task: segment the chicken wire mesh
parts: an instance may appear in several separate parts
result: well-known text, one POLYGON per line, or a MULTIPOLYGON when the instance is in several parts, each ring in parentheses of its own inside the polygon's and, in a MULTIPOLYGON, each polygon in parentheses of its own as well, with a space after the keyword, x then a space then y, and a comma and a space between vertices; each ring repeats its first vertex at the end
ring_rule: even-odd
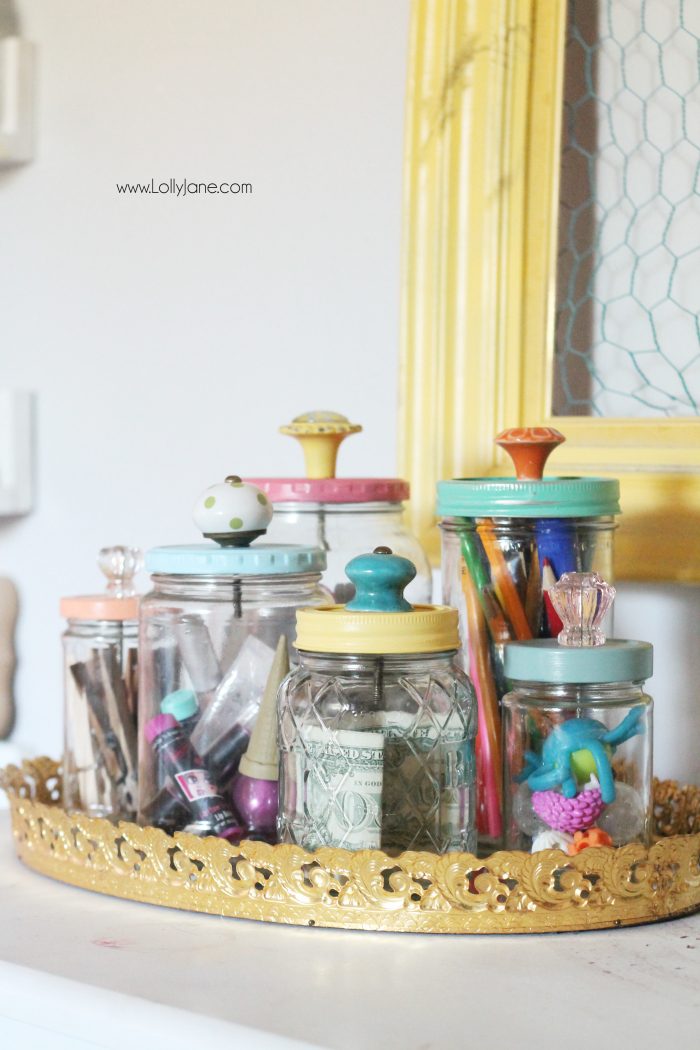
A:
POLYGON ((700 414, 700 322, 697 308, 700 274, 700 0, 569 0, 563 120, 553 410, 556 415, 644 417, 691 417, 700 414))

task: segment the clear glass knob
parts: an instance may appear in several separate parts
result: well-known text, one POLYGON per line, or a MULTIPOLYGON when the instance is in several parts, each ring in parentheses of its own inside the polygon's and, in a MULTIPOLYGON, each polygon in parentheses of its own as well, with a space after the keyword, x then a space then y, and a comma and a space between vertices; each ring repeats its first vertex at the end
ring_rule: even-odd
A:
POLYGON ((600 625, 615 597, 615 588, 607 583, 596 573, 569 572, 563 574, 549 592, 553 604, 563 624, 563 628, 557 639, 562 646, 573 647, 590 647, 603 645, 606 639, 600 625))
POLYGON ((141 570, 143 559, 141 549, 123 546, 101 548, 98 557, 98 565, 108 580, 106 591, 109 596, 120 598, 124 598, 136 596, 137 592, 134 585, 134 577, 141 570))

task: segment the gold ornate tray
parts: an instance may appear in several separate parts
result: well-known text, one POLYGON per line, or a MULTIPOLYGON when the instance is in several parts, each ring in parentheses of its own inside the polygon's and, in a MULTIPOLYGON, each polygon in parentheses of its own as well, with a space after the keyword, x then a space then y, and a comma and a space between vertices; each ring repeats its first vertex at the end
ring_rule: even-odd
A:
POLYGON ((700 788, 669 781, 655 783, 655 819, 659 839, 648 849, 640 845, 586 849, 573 858, 554 850, 534 854, 503 850, 483 859, 461 852, 444 856, 409 851, 394 859, 379 851, 353 852, 326 847, 312 854, 292 845, 273 846, 247 840, 237 847, 216 838, 180 833, 171 836, 157 829, 67 813, 60 808, 59 765, 46 757, 0 770, 0 784, 9 796, 17 854, 29 867, 52 878, 114 896, 217 915, 292 924, 372 930, 444 933, 538 933, 607 928, 658 921, 700 909, 700 788))

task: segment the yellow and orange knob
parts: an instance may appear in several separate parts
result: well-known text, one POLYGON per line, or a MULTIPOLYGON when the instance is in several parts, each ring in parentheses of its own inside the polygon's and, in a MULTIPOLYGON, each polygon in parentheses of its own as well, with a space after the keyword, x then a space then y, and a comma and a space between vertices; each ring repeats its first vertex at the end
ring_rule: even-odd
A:
POLYGON ((326 411, 313 411, 298 416, 289 424, 280 427, 280 432, 296 438, 302 446, 305 459, 307 478, 313 479, 335 478, 336 462, 338 449, 343 440, 351 434, 362 431, 361 425, 351 423, 344 415, 326 411))
POLYGON ((495 443, 506 451, 512 460, 518 480, 541 480, 546 462, 552 451, 567 439, 559 431, 551 427, 542 426, 538 427, 509 428, 499 433, 495 439, 495 443))

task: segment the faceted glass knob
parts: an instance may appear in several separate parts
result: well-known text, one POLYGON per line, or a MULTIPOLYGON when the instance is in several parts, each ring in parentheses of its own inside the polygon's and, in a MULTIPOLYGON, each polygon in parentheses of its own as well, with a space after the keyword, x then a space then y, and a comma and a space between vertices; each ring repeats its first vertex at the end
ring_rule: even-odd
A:
POLYGON ((113 597, 124 598, 136 596, 137 592, 134 586, 134 576, 142 569, 143 559, 141 549, 123 546, 115 546, 101 549, 98 556, 98 566, 107 578, 107 594, 113 597))
POLYGON ((557 639, 562 646, 573 647, 590 647, 603 645, 606 639, 602 630, 599 626, 611 605, 616 593, 615 588, 608 584, 596 573, 569 572, 563 574, 559 580, 549 591, 550 598, 563 624, 563 628, 557 639))

